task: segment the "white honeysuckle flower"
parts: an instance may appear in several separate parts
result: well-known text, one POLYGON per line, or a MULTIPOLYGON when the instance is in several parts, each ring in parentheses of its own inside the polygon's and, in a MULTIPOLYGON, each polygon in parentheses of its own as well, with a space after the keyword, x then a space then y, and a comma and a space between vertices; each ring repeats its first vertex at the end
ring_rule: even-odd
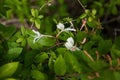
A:
POLYGON ((39 31, 31 30, 36 34, 32 37, 34 37, 33 43, 37 42, 40 38, 45 37, 54 37, 50 35, 44 35, 38 32, 39 31))
POLYGON ((72 37, 69 37, 67 40, 66 44, 65 42, 65 47, 69 50, 73 51, 77 50, 81 50, 79 48, 74 45, 74 41, 72 37))
POLYGON ((64 24, 60 23, 58 23, 57 26, 58 29, 63 30, 64 30, 65 27, 64 24))
POLYGON ((65 31, 65 32, 72 31, 76 31, 76 29, 69 27, 70 28, 65 28, 64 24, 60 23, 58 23, 57 26, 57 28, 61 30, 57 35, 56 37, 58 37, 61 33, 65 31))
POLYGON ((61 30, 61 32, 66 31, 76 31, 76 29, 69 27, 70 28, 65 28, 64 24, 60 23, 58 23, 57 26, 57 28, 61 30))

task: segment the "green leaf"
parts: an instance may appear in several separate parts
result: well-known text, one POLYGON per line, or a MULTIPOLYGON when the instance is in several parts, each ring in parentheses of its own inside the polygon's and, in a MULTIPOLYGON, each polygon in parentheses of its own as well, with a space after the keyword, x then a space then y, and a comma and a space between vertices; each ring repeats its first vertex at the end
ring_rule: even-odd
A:
POLYGON ((14 78, 5 78, 7 79, 3 79, 6 80, 18 80, 14 78))
POLYGON ((96 9, 92 9, 92 15, 96 15, 97 12, 96 9))
POLYGON ((105 70, 100 73, 102 75, 96 80, 119 80, 120 78, 119 77, 120 73, 112 70, 105 70))
POLYGON ((32 50, 33 51, 27 51, 27 53, 25 55, 24 62, 24 66, 27 67, 31 66, 34 61, 34 58, 36 54, 36 51, 32 50))
POLYGON ((13 60, 17 58, 18 58, 18 57, 21 53, 23 49, 24 48, 17 47, 16 48, 12 48, 8 50, 8 52, 6 56, 9 60, 13 60))
POLYGON ((50 52, 50 56, 48 64, 49 67, 52 71, 54 68, 54 62, 56 58, 57 58, 55 53, 54 52, 50 52))
POLYGON ((96 28, 96 23, 93 21, 88 21, 87 24, 90 28, 96 28))
POLYGON ((5 30, 4 35, 8 38, 12 36, 13 34, 14 32, 15 34, 16 28, 15 26, 9 26, 7 27, 6 28, 6 32, 5 30))
POLYGON ((43 15, 39 15, 38 18, 41 19, 43 18, 43 15))
POLYGON ((77 35, 76 33, 75 39, 78 41, 81 41, 81 43, 86 36, 87 38, 87 34, 83 31, 78 31, 77 35))
POLYGON ((99 43, 98 49, 99 53, 104 54, 108 54, 106 53, 110 52, 110 50, 112 46, 112 41, 110 40, 101 40, 99 43))
POLYGON ((82 19, 86 17, 88 15, 85 13, 83 14, 78 18, 82 19))
POLYGON ((35 19, 35 25, 37 29, 40 29, 41 21, 39 19, 35 19))
POLYGON ((15 34, 16 28, 15 26, 8 26, 8 27, 1 24, 0 25, 0 33, 4 38, 9 39, 13 34, 14 32, 15 34))
POLYGON ((40 62, 44 62, 45 60, 49 58, 47 53, 43 52, 41 53, 37 55, 36 54, 35 61, 35 62, 40 63, 40 62))
POLYGON ((37 17, 39 13, 37 9, 31 9, 31 13, 33 17, 37 17))
POLYGON ((43 37, 38 40, 38 44, 44 46, 53 46, 54 45, 56 40, 53 38, 47 37, 43 37))
POLYGON ((18 47, 19 46, 18 43, 10 41, 9 40, 8 45, 9 49, 18 47))
POLYGON ((72 69, 73 70, 77 72, 81 72, 81 69, 79 63, 77 59, 74 55, 69 52, 66 52, 64 56, 64 58, 66 62, 67 65, 68 63, 67 67, 69 67, 69 65, 72 69))
POLYGON ((54 66, 53 67, 54 63, 54 60, 56 60, 52 57, 50 57, 49 60, 48 65, 50 70, 53 70, 54 66))
POLYGON ((91 24, 89 23, 93 21, 93 17, 89 16, 91 17, 88 17, 89 24, 91 24))
POLYGON ((95 43, 95 41, 91 41, 87 42, 84 46, 83 49, 88 51, 92 50, 93 47, 92 47, 95 43))
POLYGON ((24 26, 21 26, 21 32, 24 37, 26 35, 26 31, 24 26))
POLYGON ((119 80, 120 78, 120 72, 115 71, 114 73, 115 79, 115 80, 119 80))
POLYGON ((110 66, 105 62, 102 60, 97 60, 99 61, 95 61, 91 63, 88 63, 88 64, 91 68, 92 69, 95 71, 103 70, 108 67, 110 66))
POLYGON ((19 65, 19 62, 10 62, 12 63, 8 63, 0 67, 0 79, 8 77, 10 77, 14 74, 17 69, 19 65))
POLYGON ((55 64, 54 65, 54 70, 56 74, 57 75, 61 76, 65 75, 66 71, 66 64, 62 56, 63 55, 59 55, 57 59, 56 60, 55 64))
POLYGON ((37 70, 32 70, 31 73, 32 78, 35 80, 47 80, 47 76, 43 73, 37 70))
POLYGON ((65 41, 69 38, 68 37, 72 36, 70 37, 74 36, 72 32, 62 32, 59 36, 58 38, 61 40, 65 41))
POLYGON ((28 38, 27 39, 28 45, 33 49, 39 49, 43 47, 40 43, 37 42, 33 43, 33 39, 35 39, 31 36, 28 38))
POLYGON ((81 15, 80 15, 77 20, 77 23, 80 23, 81 21, 81 19, 83 19, 87 17, 87 14, 85 13, 81 15))
POLYGON ((120 50, 116 48, 116 45, 113 45, 111 49, 111 54, 112 58, 116 59, 116 58, 120 57, 120 50))
POLYGON ((59 55, 60 54, 64 55, 65 51, 66 53, 66 48, 57 48, 56 51, 59 55))

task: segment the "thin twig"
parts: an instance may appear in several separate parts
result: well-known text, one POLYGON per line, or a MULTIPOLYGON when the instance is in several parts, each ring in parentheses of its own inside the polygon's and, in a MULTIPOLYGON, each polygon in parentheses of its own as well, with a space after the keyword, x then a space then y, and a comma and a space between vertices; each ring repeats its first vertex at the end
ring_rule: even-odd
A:
POLYGON ((80 32, 86 25, 86 19, 82 19, 82 26, 80 28, 80 32))
POLYGON ((94 60, 90 54, 85 50, 84 51, 83 50, 84 54, 90 58, 90 60, 94 62, 94 60))
POLYGON ((97 51, 95 51, 96 55, 96 60, 99 60, 99 52, 97 51))
POLYGON ((108 54, 107 57, 109 61, 110 67, 112 67, 112 60, 110 56, 108 54))
POLYGON ((18 19, 10 19, 12 20, 1 21, 2 24, 6 25, 10 23, 16 23, 21 21, 18 19))
POLYGON ((30 27, 32 29, 34 25, 34 22, 33 22, 30 27))
POLYGON ((80 4, 84 11, 85 13, 86 9, 80 1, 81 0, 78 0, 79 4, 80 4))

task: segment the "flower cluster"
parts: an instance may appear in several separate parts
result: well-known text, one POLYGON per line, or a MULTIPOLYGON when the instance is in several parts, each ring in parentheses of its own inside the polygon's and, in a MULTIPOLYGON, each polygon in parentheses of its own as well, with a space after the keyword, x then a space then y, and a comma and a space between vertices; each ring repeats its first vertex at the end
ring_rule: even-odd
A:
MULTIPOLYGON (((74 41, 72 37, 69 37, 67 40, 66 44, 65 42, 65 47, 69 50, 71 51, 80 50, 78 47, 77 48, 75 44, 74 46, 74 41)), ((35 35, 32 37, 34 37, 33 42, 34 44, 36 42, 43 37, 54 37, 50 35, 45 35, 38 32, 39 31, 31 30, 33 31, 35 35)), ((70 31, 77 31, 73 28, 69 27, 70 28, 65 28, 65 27, 62 23, 58 23, 57 28, 61 30, 60 33, 58 33, 59 36, 60 34, 61 33, 65 31, 65 32, 70 31)))

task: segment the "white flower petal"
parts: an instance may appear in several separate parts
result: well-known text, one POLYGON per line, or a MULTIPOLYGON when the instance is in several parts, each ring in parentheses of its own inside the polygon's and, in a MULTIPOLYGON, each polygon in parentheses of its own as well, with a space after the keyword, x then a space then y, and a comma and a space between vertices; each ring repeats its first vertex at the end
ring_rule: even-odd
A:
POLYGON ((76 31, 76 29, 71 28, 68 28, 64 29, 64 31, 76 31))
POLYGON ((66 48, 70 50, 73 46, 74 45, 69 44, 71 43, 66 42, 65 44, 66 48))
POLYGON ((67 43, 68 42, 73 46, 74 45, 74 41, 72 37, 70 37, 67 39, 67 43))
POLYGON ((38 31, 32 30, 37 36, 40 36, 41 35, 38 31))
POLYGON ((37 42, 40 38, 45 37, 54 37, 50 35, 44 35, 38 32, 39 31, 31 30, 36 34, 32 37, 34 37, 33 42, 33 43, 37 42))
POLYGON ((69 50, 73 51, 80 50, 78 47, 74 46, 74 41, 72 37, 69 37, 67 40, 66 44, 65 42, 65 47, 69 50))
POLYGON ((64 30, 65 27, 64 24, 60 23, 58 23, 57 26, 58 29, 63 30, 64 30))

